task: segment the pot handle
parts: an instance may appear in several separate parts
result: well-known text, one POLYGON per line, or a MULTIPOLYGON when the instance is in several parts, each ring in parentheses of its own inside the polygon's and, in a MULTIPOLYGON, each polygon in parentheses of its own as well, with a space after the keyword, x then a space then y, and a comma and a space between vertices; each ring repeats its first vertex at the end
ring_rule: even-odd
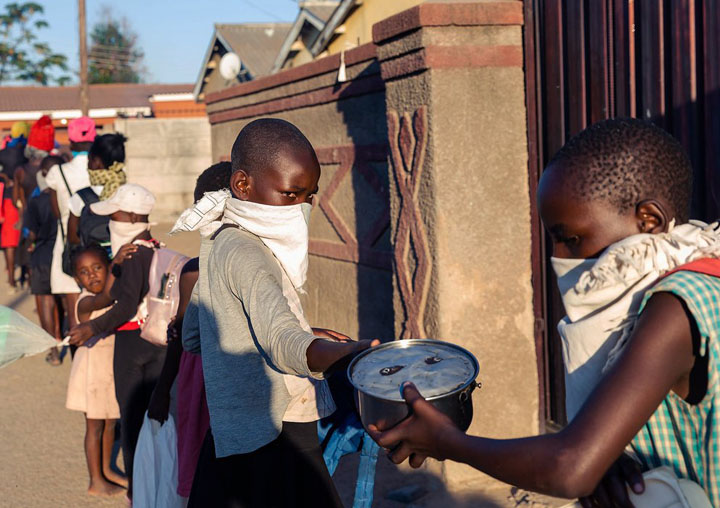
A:
POLYGON ((462 390, 458 396, 460 402, 463 403, 467 401, 470 397, 475 388, 481 388, 482 385, 473 380, 472 382, 466 389, 462 390))

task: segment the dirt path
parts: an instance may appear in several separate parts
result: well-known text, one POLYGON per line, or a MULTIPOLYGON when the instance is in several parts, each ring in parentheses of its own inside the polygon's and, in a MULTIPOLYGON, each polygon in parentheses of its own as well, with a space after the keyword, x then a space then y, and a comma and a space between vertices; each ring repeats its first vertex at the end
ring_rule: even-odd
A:
MULTIPOLYGON (((0 479, 0 506, 5 507, 122 507, 127 506, 122 498, 103 500, 86 495, 88 479, 83 450, 84 420, 82 413, 65 409, 65 398, 70 362, 69 355, 60 367, 51 367, 44 360, 44 354, 20 360, 0 370, 0 479)), ((37 322, 37 316, 34 311, 34 299, 27 292, 10 296, 3 276, 3 284, 0 288, 0 303, 14 308, 37 322)))

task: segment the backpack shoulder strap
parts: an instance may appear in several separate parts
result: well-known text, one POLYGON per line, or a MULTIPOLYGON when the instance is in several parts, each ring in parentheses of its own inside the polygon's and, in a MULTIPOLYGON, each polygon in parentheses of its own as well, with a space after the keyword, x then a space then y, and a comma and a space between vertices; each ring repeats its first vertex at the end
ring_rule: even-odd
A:
POLYGON ((67 190, 69 195, 72 195, 72 192, 66 178, 62 167, 62 163, 59 163, 58 166, 60 173, 67 190))
POLYGON ((86 206, 99 201, 99 199, 97 195, 91 187, 85 187, 85 188, 78 190, 77 193, 81 198, 86 206))

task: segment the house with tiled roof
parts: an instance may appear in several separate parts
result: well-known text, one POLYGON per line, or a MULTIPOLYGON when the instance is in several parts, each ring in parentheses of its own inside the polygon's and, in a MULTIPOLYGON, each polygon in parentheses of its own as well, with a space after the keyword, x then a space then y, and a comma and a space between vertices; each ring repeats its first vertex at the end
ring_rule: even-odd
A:
POLYGON ((236 84, 254 79, 258 77, 270 74, 272 67, 292 25, 288 23, 244 23, 240 24, 216 24, 210 43, 206 51, 200 71, 193 90, 193 95, 197 101, 203 101, 206 93, 215 92, 236 84), (219 69, 220 59, 229 52, 237 54, 241 62, 239 73, 235 79, 227 80, 220 75, 219 69))
POLYGON ((340 0, 307 0, 298 4, 300 8, 297 16, 276 58, 272 69, 273 73, 312 61, 314 57, 309 51, 324 28, 326 23, 339 4, 340 0))
MULTIPOLYGON (((100 128, 107 125, 111 126, 117 118, 180 117, 190 117, 205 116, 204 105, 195 103, 192 96, 192 84, 94 84, 89 86, 89 115, 100 128)), ((0 87, 0 132, 8 131, 15 121, 33 121, 46 114, 52 118, 60 142, 65 142, 65 127, 70 120, 81 116, 80 93, 79 86, 51 87, 29 86, 0 87)))

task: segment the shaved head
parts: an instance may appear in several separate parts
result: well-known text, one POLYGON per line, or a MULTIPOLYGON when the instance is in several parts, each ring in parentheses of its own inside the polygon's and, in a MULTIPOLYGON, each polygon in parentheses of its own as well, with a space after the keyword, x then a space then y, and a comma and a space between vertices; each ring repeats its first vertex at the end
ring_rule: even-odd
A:
POLYGON ((241 170, 249 175, 256 174, 267 169, 276 167, 279 156, 305 158, 310 157, 316 161, 317 157, 311 144, 299 129, 291 123, 284 120, 271 118, 263 118, 251 122, 244 127, 238 135, 232 147, 231 160, 233 172, 241 170))

